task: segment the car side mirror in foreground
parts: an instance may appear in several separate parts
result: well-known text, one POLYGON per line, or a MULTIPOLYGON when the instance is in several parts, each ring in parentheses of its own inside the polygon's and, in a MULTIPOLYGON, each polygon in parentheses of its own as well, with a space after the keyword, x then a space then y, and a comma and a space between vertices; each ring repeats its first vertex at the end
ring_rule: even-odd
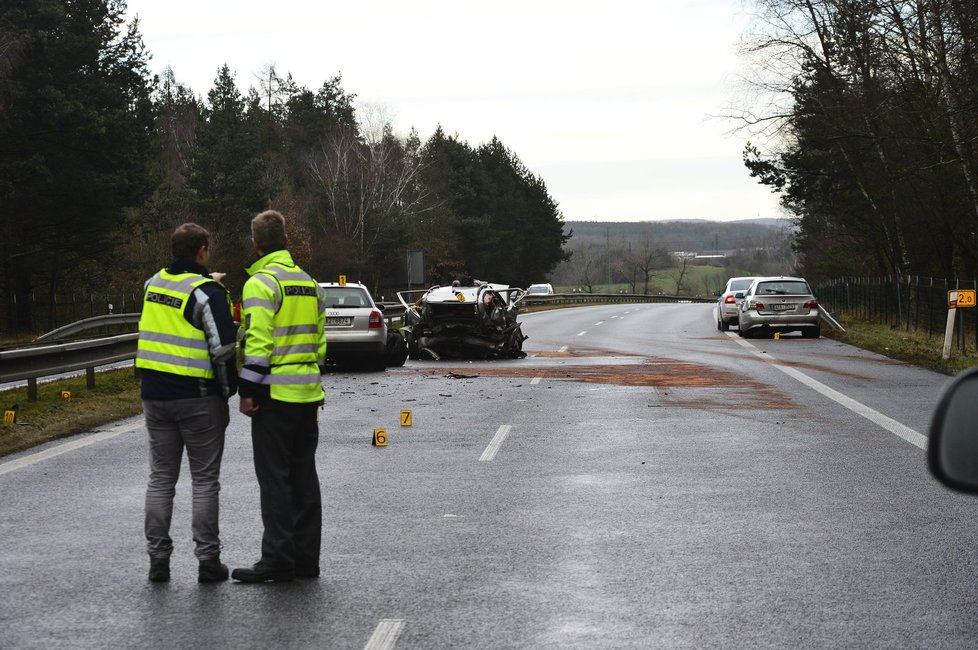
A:
POLYGON ((940 397, 931 421, 928 444, 928 463, 931 471, 938 480, 950 488, 967 493, 978 494, 978 367, 961 373, 950 382, 940 397))

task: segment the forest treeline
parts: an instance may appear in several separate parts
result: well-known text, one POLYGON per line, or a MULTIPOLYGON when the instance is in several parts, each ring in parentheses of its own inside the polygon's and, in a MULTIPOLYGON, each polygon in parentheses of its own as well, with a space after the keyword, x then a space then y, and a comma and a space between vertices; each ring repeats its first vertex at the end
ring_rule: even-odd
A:
POLYGON ((978 252, 978 4, 973 0, 753 0, 758 21, 744 44, 754 73, 753 88, 769 99, 741 115, 765 143, 747 146, 744 161, 753 175, 780 194, 783 207, 799 221, 799 234, 796 246, 803 271, 814 282, 848 275, 889 276, 977 277, 978 252))
MULTIPOLYGON (((426 282, 442 282, 459 273, 521 285, 557 278, 619 277, 641 291, 650 271, 673 262, 674 247, 643 233, 618 239, 570 232, 544 182, 498 139, 474 146, 440 129, 423 141, 416 132, 398 135, 381 111, 364 111, 337 75, 310 89, 272 67, 257 72, 259 81, 243 90, 227 65, 217 69, 211 89, 191 89, 179 81, 179 70, 151 75, 138 24, 124 22, 124 0, 6 0, 0 6, 0 291, 3 295, 0 331, 34 331, 45 326, 43 304, 70 290, 131 292, 166 261, 170 231, 182 221, 196 220, 214 233, 213 267, 226 271, 232 292, 239 290, 252 255, 247 224, 254 213, 272 206, 288 215, 295 255, 317 277, 330 280, 341 274, 383 291, 402 284, 407 251, 426 250, 426 282)), ((801 273, 814 282, 854 274, 978 278, 978 4, 971 0, 750 0, 758 19, 743 43, 756 92, 739 115, 754 134, 743 155, 748 172, 780 195, 783 207, 795 221, 792 249, 749 243, 736 252, 748 265, 801 273)), ((691 239, 689 249, 711 248, 691 239)))
POLYGON ((213 86, 203 96, 179 81, 176 70, 152 76, 137 22, 124 22, 124 0, 6 0, 0 7, 0 252, 0 286, 4 304, 1 328, 7 332, 36 330, 53 310, 38 306, 72 290, 133 292, 169 259, 169 235, 180 222, 195 221, 213 232, 211 267, 228 272, 227 283, 233 294, 244 282, 244 268, 255 258, 250 242, 250 217, 269 207, 283 212, 290 221, 291 249, 304 268, 321 280, 334 280, 340 273, 380 291, 402 284, 408 250, 426 250, 427 282, 443 282, 458 274, 524 285, 547 275, 566 256, 562 214, 544 184, 497 138, 475 147, 439 128, 423 142, 415 131, 399 137, 380 110, 358 112, 339 75, 310 90, 269 65, 257 84, 242 91, 227 65, 217 69, 213 86))

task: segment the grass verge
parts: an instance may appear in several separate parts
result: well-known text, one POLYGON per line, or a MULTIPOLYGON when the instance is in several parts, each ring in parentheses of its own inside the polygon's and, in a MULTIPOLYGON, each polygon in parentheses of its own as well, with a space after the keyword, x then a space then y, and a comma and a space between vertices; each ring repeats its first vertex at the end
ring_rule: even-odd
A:
POLYGON ((847 330, 843 333, 824 325, 822 331, 824 335, 836 340, 898 360, 946 374, 952 375, 978 364, 978 355, 972 344, 962 352, 956 339, 948 360, 941 359, 944 343, 943 336, 933 335, 918 331, 909 331, 890 325, 859 322, 844 318, 841 323, 847 330))
POLYGON ((27 387, 0 392, 0 409, 15 411, 16 423, 0 423, 0 456, 24 450, 48 441, 88 431, 101 425, 141 413, 142 405, 139 395, 139 384, 132 367, 96 373, 96 386, 92 389, 86 388, 86 378, 82 376, 38 384, 38 399, 34 402, 27 402, 27 387), (70 391, 70 400, 62 397, 62 391, 70 391))

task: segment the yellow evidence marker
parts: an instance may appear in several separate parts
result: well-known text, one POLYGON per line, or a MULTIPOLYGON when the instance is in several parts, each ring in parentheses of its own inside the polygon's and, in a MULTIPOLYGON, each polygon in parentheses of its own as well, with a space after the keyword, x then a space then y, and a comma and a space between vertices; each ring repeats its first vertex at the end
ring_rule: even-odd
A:
POLYGON ((400 423, 402 427, 408 427, 412 426, 412 410, 400 410, 400 423))
POLYGON ((3 420, 4 424, 14 424, 16 421, 16 411, 12 410, 4 410, 3 420))
POLYGON ((339 275, 338 282, 339 286, 344 287, 346 286, 347 282, 347 276, 345 275, 339 275))
POLYGON ((70 400, 71 398, 71 391, 66 390, 62 390, 61 393, 61 397, 65 400, 70 400))
POLYGON ((387 433, 386 429, 377 428, 373 432, 372 445, 378 447, 388 446, 388 440, 387 433))

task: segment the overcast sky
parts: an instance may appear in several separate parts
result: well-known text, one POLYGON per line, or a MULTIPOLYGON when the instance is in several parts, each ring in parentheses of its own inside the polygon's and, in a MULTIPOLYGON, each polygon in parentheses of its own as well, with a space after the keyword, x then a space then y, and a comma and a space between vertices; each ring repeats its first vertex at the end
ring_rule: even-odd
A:
POLYGON ((691 218, 725 220, 781 216, 775 196, 748 176, 740 157, 748 135, 731 132, 735 124, 716 117, 739 98, 738 81, 742 65, 735 47, 748 22, 740 0, 496 0, 486 3, 457 0, 374 0, 367 2, 219 0, 128 0, 129 16, 138 15, 153 73, 171 66, 177 79, 203 96, 211 89, 219 67, 227 62, 242 92, 258 84, 256 75, 269 64, 315 92, 328 78, 341 74, 344 91, 357 95, 357 108, 386 111, 400 135, 415 127, 423 141, 440 125, 475 147, 496 136, 542 179, 567 220, 631 221, 691 218))

